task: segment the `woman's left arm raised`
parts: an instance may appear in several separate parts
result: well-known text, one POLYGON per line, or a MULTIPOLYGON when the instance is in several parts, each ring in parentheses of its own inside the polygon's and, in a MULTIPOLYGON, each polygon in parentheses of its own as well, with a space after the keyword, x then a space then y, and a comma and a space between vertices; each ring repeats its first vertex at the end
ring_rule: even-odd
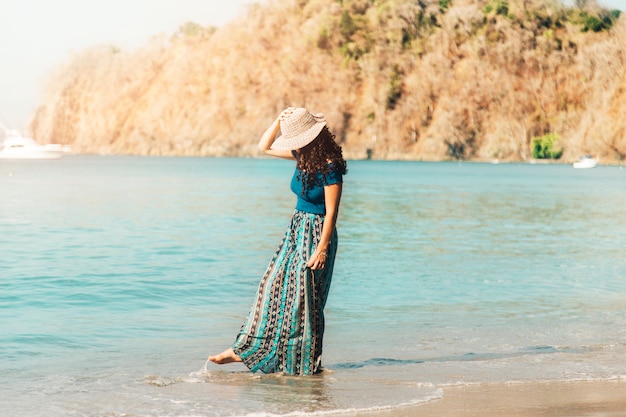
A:
POLYGON ((326 211, 325 218, 322 229, 321 237, 315 250, 307 264, 312 270, 323 269, 325 265, 327 256, 327 251, 333 231, 335 230, 341 197, 342 191, 342 183, 333 184, 324 186, 325 205, 326 211))
POLYGON ((259 142, 258 146, 260 150, 269 155, 286 159, 295 159, 295 158, 291 150, 275 150, 271 149, 272 144, 273 144, 280 129, 280 122, 290 115, 293 111, 293 108, 287 108, 281 112, 281 113, 266 130, 263 134, 259 142))

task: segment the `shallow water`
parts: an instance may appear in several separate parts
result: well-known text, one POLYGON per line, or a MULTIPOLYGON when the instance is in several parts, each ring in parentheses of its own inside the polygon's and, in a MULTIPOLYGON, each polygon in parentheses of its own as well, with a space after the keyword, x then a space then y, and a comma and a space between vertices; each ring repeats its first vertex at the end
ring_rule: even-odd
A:
POLYGON ((437 398, 445 385, 506 381, 609 379, 626 376, 626 171, 614 166, 579 171, 563 165, 488 164, 350 161, 339 221, 340 247, 327 310, 324 361, 329 373, 310 378, 252 375, 238 364, 203 369, 207 355, 229 346, 246 315, 260 277, 287 227, 295 201, 288 188, 293 166, 289 161, 260 159, 163 158, 73 156, 56 161, 0 161, 0 391, 5 412, 13 416, 243 416, 385 408, 437 398))

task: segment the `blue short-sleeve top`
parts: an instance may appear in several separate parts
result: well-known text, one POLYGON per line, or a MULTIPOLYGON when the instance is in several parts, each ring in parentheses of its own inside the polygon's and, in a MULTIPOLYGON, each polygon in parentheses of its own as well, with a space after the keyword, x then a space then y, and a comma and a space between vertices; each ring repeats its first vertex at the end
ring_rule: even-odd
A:
POLYGON ((297 197, 296 210, 322 215, 326 215, 324 188, 325 185, 339 184, 343 182, 343 175, 339 169, 332 169, 325 177, 321 171, 317 172, 317 180, 312 188, 306 190, 304 194, 302 193, 303 183, 307 178, 307 174, 303 173, 296 167, 291 183, 291 189, 297 197))

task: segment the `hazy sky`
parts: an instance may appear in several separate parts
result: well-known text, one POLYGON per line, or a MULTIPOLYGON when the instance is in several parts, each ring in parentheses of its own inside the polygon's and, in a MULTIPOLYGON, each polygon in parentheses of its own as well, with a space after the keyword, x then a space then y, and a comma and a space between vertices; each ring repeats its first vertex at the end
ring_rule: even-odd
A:
MULTIPOLYGON (((190 20, 205 26, 211 25, 222 26, 244 11, 244 4, 252 4, 255 0, 0 0, 0 121, 8 127, 24 129, 31 118, 39 100, 45 76, 53 68, 69 58, 70 53, 98 44, 112 44, 122 47, 133 47, 142 45, 151 37, 160 33, 173 33, 182 24, 190 20)), ((604 6, 626 9, 626 0, 599 0, 604 6)), ((574 0, 567 0, 571 5, 574 0)))
POLYGON ((251 4, 253 0, 0 0, 0 122, 10 128, 24 129, 31 118, 39 100, 45 76, 49 71, 68 59, 72 51, 79 51, 93 45, 110 44, 126 47, 140 46, 153 36, 162 33, 173 33, 185 22, 192 21, 205 26, 222 26, 243 12, 245 4, 251 4))

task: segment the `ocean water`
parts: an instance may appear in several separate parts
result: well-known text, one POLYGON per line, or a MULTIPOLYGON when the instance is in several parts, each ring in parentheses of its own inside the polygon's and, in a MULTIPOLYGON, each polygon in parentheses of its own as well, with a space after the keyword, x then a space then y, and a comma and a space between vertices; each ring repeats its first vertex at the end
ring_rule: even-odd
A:
POLYGON ((340 242, 328 309, 323 360, 328 372, 318 376, 297 378, 278 375, 252 375, 241 364, 206 365, 207 355, 219 352, 231 344, 249 309, 261 275, 287 227, 296 200, 289 190, 293 162, 268 159, 160 158, 71 156, 57 161, 0 161, 0 395, 4 415, 15 417, 100 416, 219 416, 330 415, 347 411, 384 409, 440 399, 443 386, 511 381, 602 380, 626 378, 626 170, 616 166, 582 170, 562 165, 349 161, 338 226, 340 242))

